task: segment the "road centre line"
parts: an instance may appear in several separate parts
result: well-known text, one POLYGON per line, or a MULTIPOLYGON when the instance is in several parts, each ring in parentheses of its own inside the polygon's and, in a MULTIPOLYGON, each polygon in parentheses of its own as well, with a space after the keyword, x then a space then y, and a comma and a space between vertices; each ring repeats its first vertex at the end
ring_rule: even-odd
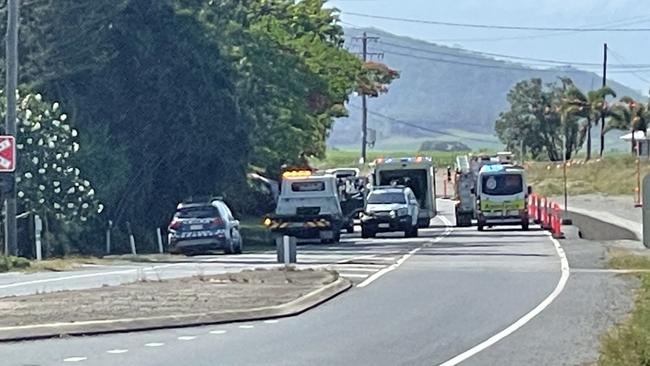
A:
POLYGON ((477 345, 450 359, 440 364, 439 366, 455 366, 495 344, 504 338, 508 336, 523 326, 539 314, 553 302, 562 292, 570 276, 570 270, 566 254, 558 240, 549 235, 551 240, 560 259, 561 269, 561 276, 555 288, 545 299, 529 312, 506 328, 477 345))
POLYGON ((426 243, 430 245, 438 242, 448 235, 453 231, 453 227, 450 221, 446 217, 442 216, 435 216, 440 219, 446 227, 444 232, 437 237, 433 240, 429 241, 418 247, 410 251, 397 260, 395 263, 375 273, 362 282, 356 285, 359 289, 367 286, 379 278, 387 273, 392 271, 396 269, 403 263, 412 256, 423 248, 426 243))

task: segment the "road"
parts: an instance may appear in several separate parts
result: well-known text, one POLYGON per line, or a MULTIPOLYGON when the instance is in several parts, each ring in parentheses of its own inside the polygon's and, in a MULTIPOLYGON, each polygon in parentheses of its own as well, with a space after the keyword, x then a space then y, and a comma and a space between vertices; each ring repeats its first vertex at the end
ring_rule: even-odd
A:
MULTIPOLYGON (((513 340, 518 340, 517 349, 507 349, 510 353, 525 352, 541 342, 538 338, 521 343, 532 330, 526 324, 555 300, 560 293, 568 272, 562 270, 557 248, 545 233, 540 231, 490 230, 480 234, 473 228, 448 230, 444 226, 448 221, 439 217, 436 227, 422 231, 418 239, 382 238, 363 240, 356 238, 347 239, 341 246, 328 250, 305 246, 306 257, 319 265, 333 265, 356 282, 355 288, 323 305, 298 316, 271 321, 187 328, 80 338, 57 339, 0 345, 1 365, 66 365, 72 363, 88 365, 366 365, 451 365, 461 361, 481 365, 508 364, 508 358, 492 354, 483 360, 473 352, 485 347, 489 351, 493 343, 505 348, 513 340)), ((451 204, 442 200, 439 206, 443 217, 450 217, 451 204)), ((227 266, 217 258, 205 258, 213 265, 227 266)), ((554 317, 549 323, 556 323, 562 319, 554 317)))

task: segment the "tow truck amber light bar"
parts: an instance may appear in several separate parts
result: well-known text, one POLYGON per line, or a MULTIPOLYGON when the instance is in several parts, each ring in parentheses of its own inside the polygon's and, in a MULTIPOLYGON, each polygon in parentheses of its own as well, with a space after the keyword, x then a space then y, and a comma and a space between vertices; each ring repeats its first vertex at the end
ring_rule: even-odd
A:
POLYGON ((312 175, 312 172, 308 170, 301 170, 297 171, 287 171, 283 172, 282 177, 285 178, 289 178, 287 179, 294 178, 307 177, 312 175))

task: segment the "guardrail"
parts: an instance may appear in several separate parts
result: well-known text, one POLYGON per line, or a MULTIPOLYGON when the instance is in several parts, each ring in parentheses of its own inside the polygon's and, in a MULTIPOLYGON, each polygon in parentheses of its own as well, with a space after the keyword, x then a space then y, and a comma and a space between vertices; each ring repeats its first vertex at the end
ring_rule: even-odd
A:
POLYGON ((544 230, 549 230, 554 238, 559 239, 564 238, 564 235, 562 231, 562 219, 563 213, 559 204, 544 196, 538 195, 533 193, 529 195, 528 202, 528 209, 529 217, 544 230))

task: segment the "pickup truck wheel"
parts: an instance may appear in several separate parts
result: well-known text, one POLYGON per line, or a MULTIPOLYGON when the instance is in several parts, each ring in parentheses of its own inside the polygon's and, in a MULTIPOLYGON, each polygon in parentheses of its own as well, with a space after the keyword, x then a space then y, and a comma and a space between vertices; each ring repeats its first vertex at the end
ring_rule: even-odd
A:
POLYGON ((529 229, 529 224, 528 220, 524 220, 522 223, 522 230, 524 231, 528 231, 529 229))

